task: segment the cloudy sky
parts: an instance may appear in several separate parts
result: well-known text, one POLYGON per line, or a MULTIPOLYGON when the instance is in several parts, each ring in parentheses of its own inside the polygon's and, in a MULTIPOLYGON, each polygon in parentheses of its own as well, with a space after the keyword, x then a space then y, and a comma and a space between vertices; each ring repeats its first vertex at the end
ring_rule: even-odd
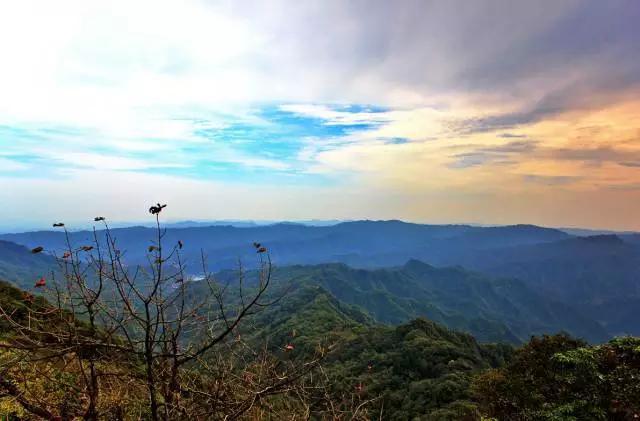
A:
POLYGON ((522 223, 640 230, 640 20, 640 2, 635 0, 527 1, 228 1, 24 1, 0 2, 0 227, 46 225, 56 221, 79 222, 100 214, 115 220, 143 221, 150 202, 169 202, 171 219, 401 219, 424 222, 522 223))

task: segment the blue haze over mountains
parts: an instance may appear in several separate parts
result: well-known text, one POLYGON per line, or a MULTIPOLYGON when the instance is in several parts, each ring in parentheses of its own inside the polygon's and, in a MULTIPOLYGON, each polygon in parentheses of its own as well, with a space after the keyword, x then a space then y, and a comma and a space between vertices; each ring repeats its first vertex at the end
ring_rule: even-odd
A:
MULTIPOLYGON (((589 236, 590 232, 574 232, 528 225, 485 227, 466 225, 428 225, 391 221, 354 221, 314 226, 296 223, 233 226, 227 225, 205 226, 201 223, 169 225, 164 240, 168 246, 182 240, 189 271, 195 276, 201 273, 199 262, 202 249, 206 251, 208 270, 224 272, 237 267, 240 260, 249 270, 257 260, 251 243, 258 241, 266 245, 277 268, 276 277, 281 281, 318 285, 342 302, 360 307, 378 323, 397 324, 422 316, 438 321, 452 328, 468 331, 484 341, 523 342, 532 334, 551 333, 563 330, 597 343, 620 333, 640 335, 640 234, 602 234, 589 236)), ((64 249, 64 234, 57 230, 0 235, 0 277, 18 284, 27 275, 24 269, 18 274, 11 272, 14 267, 29 267, 35 276, 51 263, 48 256, 26 257, 27 248, 42 245, 49 253, 64 249), (27 265, 18 259, 36 259, 27 265)), ((145 264, 153 232, 150 227, 113 228, 113 233, 130 264, 145 264)), ((93 235, 91 231, 71 232, 72 242, 78 246, 90 242, 93 235)))

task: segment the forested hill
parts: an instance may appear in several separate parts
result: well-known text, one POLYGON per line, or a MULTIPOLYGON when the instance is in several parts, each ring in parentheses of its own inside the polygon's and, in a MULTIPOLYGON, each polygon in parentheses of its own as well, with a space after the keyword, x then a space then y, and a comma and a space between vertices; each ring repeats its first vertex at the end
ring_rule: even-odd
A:
MULTIPOLYGON (((384 419, 403 420, 426 415, 431 419, 457 420, 464 416, 475 420, 480 412, 473 401, 470 387, 474 377, 486 369, 501 367, 510 357, 513 349, 507 345, 480 345, 472 336, 450 330, 431 321, 420 319, 395 327, 377 325, 360 310, 340 302, 320 286, 301 284, 276 304, 265 308, 240 327, 245 347, 216 357, 225 361, 239 363, 233 359, 242 356, 242 349, 257 349, 264 343, 269 344, 273 357, 284 361, 309 359, 319 345, 332 348, 322 362, 322 371, 311 375, 306 381, 320 377, 329 399, 339 404, 346 404, 350 411, 362 404, 359 417, 353 412, 345 414, 360 420, 373 419, 382 414, 384 419), (287 343, 292 349, 285 354, 281 349, 287 343)), ((25 299, 26 293, 0 281, 0 307, 7 312, 20 315, 19 320, 25 322, 36 306, 25 299)), ((65 396, 57 393, 39 396, 30 390, 23 395, 27 402, 37 401, 41 407, 53 413, 65 409, 65 396)), ((108 385, 121 390, 127 389, 127 375, 136 376, 134 364, 131 373, 123 372, 128 366, 118 367, 107 355, 98 358, 101 367, 120 371, 108 385)), ((28 412, 14 398, 0 396, 0 415, 27 416, 28 412)), ((47 366, 48 374, 56 378, 79 379, 72 363, 47 366)), ((125 400, 115 400, 110 404, 145 411, 145 396, 134 393, 125 400)), ((49 380, 27 371, 25 379, 32 388, 47 390, 49 380)), ((0 339, 5 340, 15 334, 11 325, 1 322, 0 339)), ((296 396, 283 396, 276 403, 296 409, 296 396)), ((0 374, 0 391, 6 386, 7 373, 0 374)), ((37 307, 45 308, 50 305, 43 299, 37 298, 37 307)), ((11 352, 1 349, 0 358, 11 358, 11 352)), ((126 413, 125 420, 134 414, 126 413)), ((107 405, 106 411, 114 410, 107 405)))
MULTIPOLYGON (((479 343, 473 336, 446 327, 434 321, 419 317, 419 301, 428 299, 448 323, 469 317, 463 310, 481 314, 505 304, 505 311, 491 310, 509 330, 511 306, 523 306, 519 317, 542 324, 552 308, 541 302, 519 281, 493 279, 458 268, 441 269, 413 260, 400 267, 376 270, 353 269, 343 264, 289 267, 277 269, 271 294, 275 301, 250 317, 224 346, 236 351, 214 353, 217 364, 239 365, 234 378, 248 379, 240 360, 249 351, 248 358, 264 343, 272 358, 285 364, 308 360, 319 348, 330 349, 322 362, 322 370, 300 380, 323 388, 324 398, 336 403, 343 415, 361 419, 479 420, 486 415, 507 419, 630 419, 640 408, 640 395, 634 386, 639 367, 638 340, 633 338, 616 339, 607 344, 593 347, 565 336, 545 336, 533 338, 523 347, 516 350, 509 345, 479 343), (396 321, 407 320, 395 326, 375 322, 386 317, 385 308, 393 309, 396 321)), ((74 387, 69 381, 82 382, 74 364, 41 364, 34 349, 33 362, 2 373, 0 388, 12 392, 0 399, 0 416, 27 417, 29 413, 13 396, 20 396, 30 402, 37 402, 50 413, 65 413, 69 400, 78 407, 82 402, 72 399, 74 387), (56 394, 49 379, 38 375, 39 370, 46 370, 50 378, 62 379, 69 391, 56 394), (51 393, 36 393, 48 389, 51 393)), ((120 372, 108 384, 100 410, 127 417, 148 412, 148 402, 139 384, 132 388, 130 379, 138 379, 140 367, 136 359, 123 361, 98 352, 92 359, 103 369, 120 372)), ((31 312, 50 307, 45 300, 0 282, 0 307, 19 321, 32 324, 31 312)), ((265 403, 277 411, 300 411, 297 395, 281 395, 265 403)), ((3 321, 0 325, 4 341, 14 335, 13 326, 3 321)), ((204 282, 188 282, 188 293, 197 295, 204 282)), ((225 282, 234 276, 233 271, 224 271, 216 279, 225 282)), ((310 407, 319 418, 327 415, 326 408, 310 407)), ((0 358, 10 360, 14 351, 2 349, 0 358)), ((58 324, 60 312, 44 311, 58 324)), ((47 333, 47 324, 40 326, 36 334, 47 333)), ((250 294, 251 280, 249 275, 246 292, 250 294)), ((90 335, 92 331, 80 329, 79 333, 90 335)), ((21 253, 30 253, 28 249, 20 248, 21 253)), ((32 351, 20 350, 26 356, 32 351)))
POLYGON ((479 345, 471 336, 448 330, 428 320, 419 319, 395 328, 378 326, 367 329, 341 345, 337 351, 328 358, 326 370, 331 381, 333 394, 345 394, 356 390, 361 400, 374 399, 367 409, 372 420, 382 415, 383 419, 399 420, 416 419, 443 420, 479 419, 479 412, 472 398, 470 386, 475 375, 489 368, 501 366, 512 351, 510 347, 479 345))
MULTIPOLYGON (((640 395, 635 386, 640 365, 639 342, 637 338, 619 338, 601 346, 589 347, 583 342, 562 335, 534 337, 523 348, 515 349, 507 345, 480 344, 470 335, 454 331, 422 318, 395 327, 377 325, 360 310, 340 302, 323 288, 303 282, 277 303, 254 315, 241 330, 245 346, 258 346, 264 339, 274 352, 273 357, 287 361, 306 360, 318 346, 333 348, 322 361, 322 369, 303 381, 320 377, 327 398, 339 405, 343 414, 362 420, 372 419, 479 420, 491 416, 500 419, 633 419, 640 409, 640 395), (284 343, 291 347, 290 352, 281 351, 284 343)), ((132 387, 126 376, 136 378, 137 366, 122 365, 103 354, 97 360, 103 369, 119 370, 120 375, 113 378, 104 392, 107 397, 100 410, 129 418, 148 411, 148 404, 138 385, 128 394, 121 391, 132 387)), ((69 401, 78 405, 70 396, 50 388, 50 380, 23 363, 20 381, 5 383, 17 373, 15 369, 2 373, 0 389, 15 383, 14 394, 29 384, 26 393, 19 395, 26 402, 36 402, 50 413, 64 413, 69 401), (38 394, 34 391, 50 389, 51 393, 38 394)), ((36 297, 36 303, 29 304, 24 293, 0 281, 0 307, 25 323, 28 319, 28 311, 48 307, 45 300, 36 297)), ((80 379, 72 364, 43 365, 33 362, 55 379, 63 378, 66 383, 80 379)), ((11 396, 0 396, 0 416, 29 418, 29 412, 11 396)), ((265 404, 295 411, 299 411, 296 395, 283 395, 265 404)), ((10 324, 0 322, 3 341, 15 334, 10 324)), ((216 360, 232 362, 236 353, 221 353, 216 360)), ((0 355, 3 359, 12 358, 11 351, 2 349, 0 355)), ((321 418, 327 412, 311 412, 321 418)), ((247 375, 239 370, 237 375, 247 375)))
MULTIPOLYGON (((566 305, 549 299, 517 279, 493 278, 458 267, 446 268, 437 268, 416 260, 411 260, 403 266, 383 269, 356 269, 343 264, 302 265, 277 268, 274 274, 278 286, 286 288, 304 285, 319 286, 341 302, 358 307, 378 323, 397 325, 419 317, 426 317, 450 328, 471 333, 482 342, 500 342, 519 343, 525 341, 532 335, 565 331, 593 342, 602 342, 610 336, 600 324, 566 305)), ((222 282, 233 279, 236 271, 226 271, 219 274, 218 279, 222 282)), ((195 283, 194 288, 206 288, 195 283)))

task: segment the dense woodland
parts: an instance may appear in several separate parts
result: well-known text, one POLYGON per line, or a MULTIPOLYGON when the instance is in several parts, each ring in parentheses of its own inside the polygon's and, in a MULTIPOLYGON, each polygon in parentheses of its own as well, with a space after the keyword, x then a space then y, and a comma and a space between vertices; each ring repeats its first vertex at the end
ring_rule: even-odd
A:
MULTIPOLYGON (((24 234, 33 243, 0 242, 0 329, 0 413, 9 419, 415 419, 436 420, 637 419, 640 413, 640 339, 615 334, 606 320, 588 316, 585 309, 598 307, 593 299, 597 278, 587 279, 575 298, 568 295, 550 280, 563 278, 571 286, 585 277, 570 277, 637 250, 633 241, 607 237, 579 238, 551 230, 521 227, 484 232, 472 227, 409 226, 383 223, 380 235, 397 244, 414 245, 425 233, 458 246, 456 235, 477 239, 478 246, 458 254, 471 261, 485 254, 489 243, 501 263, 487 270, 432 266, 414 258, 385 268, 354 268, 344 263, 273 265, 274 247, 269 243, 254 243, 256 232, 243 233, 245 267, 221 268, 208 263, 217 253, 196 253, 187 240, 159 225, 160 208, 150 209, 158 222, 156 230, 140 229, 148 235, 145 244, 129 231, 110 230, 102 218, 95 218, 101 228, 90 234, 67 232, 63 224, 57 224, 59 232, 24 234), (552 248, 552 255, 574 260, 574 265, 545 263, 545 272, 537 268, 535 248, 552 248), (514 264, 519 249, 528 249, 529 257, 514 264), (611 241, 622 249, 610 248, 607 257, 598 253, 611 241), (582 267, 580 257, 601 256, 582 267), (520 275, 529 268, 533 274, 527 279, 520 275)), ((620 330, 628 321, 628 307, 621 306, 618 313, 604 315, 620 330)), ((630 266, 621 265, 610 282, 631 285, 630 266)), ((319 256, 329 239, 317 237, 304 247, 317 247, 319 256)), ((602 295, 604 302, 623 300, 619 293, 602 295)), ((305 227, 285 226, 284 230, 305 231, 305 227)), ((383 243, 369 237, 372 249, 383 243)))

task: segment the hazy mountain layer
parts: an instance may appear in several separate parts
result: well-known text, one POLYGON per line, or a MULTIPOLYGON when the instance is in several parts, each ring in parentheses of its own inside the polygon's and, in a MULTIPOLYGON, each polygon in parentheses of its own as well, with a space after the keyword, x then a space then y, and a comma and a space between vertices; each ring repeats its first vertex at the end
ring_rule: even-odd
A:
MULTIPOLYGON (((411 259, 417 259, 436 266, 460 266, 482 272, 493 277, 520 279, 525 285, 517 288, 527 291, 517 303, 509 313, 496 318, 486 312, 507 311, 499 302, 479 302, 467 307, 463 294, 456 298, 455 305, 445 300, 434 305, 434 300, 444 294, 447 283, 432 287, 432 295, 422 295, 412 283, 393 302, 381 291, 374 288, 366 297, 375 311, 384 313, 380 320, 393 323, 404 321, 418 314, 426 315, 449 325, 475 332, 483 339, 491 339, 493 333, 502 331, 498 337, 523 339, 528 334, 550 326, 559 326, 552 320, 565 320, 564 326, 572 326, 573 332, 587 338, 599 338, 603 332, 595 327, 584 333, 575 329, 586 325, 580 314, 587 320, 597 320, 612 334, 640 334, 640 328, 636 322, 640 305, 640 242, 637 235, 605 235, 586 237, 574 237, 562 231, 527 225, 499 227, 477 227, 465 225, 429 225, 411 224, 398 221, 359 221, 321 227, 315 227, 296 224, 281 224, 241 228, 228 226, 170 228, 166 230, 165 244, 172 245, 181 240, 189 271, 197 275, 201 270, 200 260, 201 250, 205 250, 209 269, 214 270, 236 267, 239 260, 249 269, 257 261, 252 241, 259 241, 268 246, 275 264, 279 266, 341 262, 354 267, 369 268, 399 266, 411 259), (532 305, 549 313, 539 321, 526 322, 530 327, 505 327, 499 324, 506 318, 524 320, 523 312, 532 305), (454 320, 459 309, 456 305, 470 309, 464 322, 454 320), (528 297, 541 298, 535 305, 529 302, 528 297), (413 298, 418 304, 401 301, 407 297, 413 298)), ((112 230, 129 263, 147 263, 147 252, 155 232, 150 228, 132 227, 112 230)), ((42 245, 48 250, 61 250, 64 246, 63 232, 41 231, 28 233, 4 235, 0 237, 31 247, 42 245)), ((77 246, 92 242, 93 232, 82 231, 71 234, 72 242, 77 246)))

